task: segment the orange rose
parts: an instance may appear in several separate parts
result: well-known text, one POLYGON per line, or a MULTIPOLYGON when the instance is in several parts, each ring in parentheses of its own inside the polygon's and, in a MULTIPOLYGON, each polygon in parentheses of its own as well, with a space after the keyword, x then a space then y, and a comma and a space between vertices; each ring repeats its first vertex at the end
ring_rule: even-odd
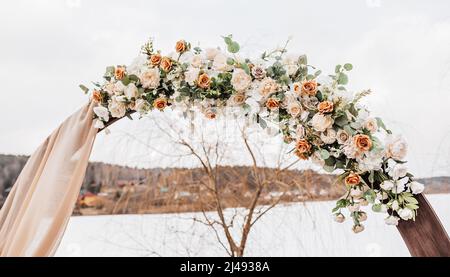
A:
POLYGON ((119 66, 115 69, 115 73, 114 74, 116 79, 118 80, 122 80, 124 78, 125 74, 125 67, 121 66, 119 66))
POLYGON ((210 84, 211 81, 209 76, 205 73, 204 73, 200 75, 197 80, 197 86, 201 88, 205 89, 209 88, 210 84))
POLYGON ((100 91, 96 90, 94 90, 92 96, 93 101, 97 103, 101 103, 102 99, 102 95, 101 95, 100 91))
POLYGON ((185 41, 183 40, 181 40, 177 42, 175 48, 176 52, 181 53, 185 52, 187 49, 187 45, 185 41))
POLYGON ((318 109, 321 114, 325 114, 333 112, 334 106, 333 102, 329 101, 323 101, 318 104, 318 109))
POLYGON ((297 152, 301 154, 303 154, 308 153, 311 149, 311 144, 305 139, 302 139, 298 140, 295 147, 297 152))
POLYGON ((317 92, 317 82, 314 80, 308 80, 310 81, 306 81, 302 82, 302 86, 301 89, 302 93, 303 93, 310 96, 315 96, 317 92))
POLYGON ((359 150, 365 152, 363 151, 368 151, 370 150, 372 146, 372 142, 369 136, 363 134, 359 134, 354 136, 353 141, 355 145, 358 149, 359 150))
POLYGON ((270 110, 274 110, 278 109, 279 105, 280 105, 278 100, 273 98, 269 98, 266 103, 266 107, 270 110))
POLYGON ((360 176, 358 174, 354 173, 350 173, 345 179, 345 184, 349 186, 355 186, 359 184, 360 184, 361 180, 360 176))
POLYGON ((162 97, 158 97, 160 98, 155 99, 153 103, 153 107, 161 111, 167 106, 167 102, 166 98, 162 97))
POLYGON ((160 54, 154 54, 152 55, 151 55, 150 59, 150 63, 154 66, 158 66, 160 63, 162 58, 160 54))
POLYGON ((295 151, 295 153, 299 159, 300 158, 302 160, 307 160, 308 158, 308 157, 305 153, 301 153, 297 151, 295 151))
POLYGON ((160 66, 163 71, 168 72, 171 70, 172 66, 172 60, 168 57, 163 57, 160 62, 160 66))

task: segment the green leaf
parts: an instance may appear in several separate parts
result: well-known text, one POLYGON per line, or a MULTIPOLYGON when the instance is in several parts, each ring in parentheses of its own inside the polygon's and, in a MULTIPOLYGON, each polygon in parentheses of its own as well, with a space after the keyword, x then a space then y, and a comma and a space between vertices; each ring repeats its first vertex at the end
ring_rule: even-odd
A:
POLYGON ((325 160, 329 158, 330 157, 330 153, 325 149, 321 149, 320 152, 321 158, 325 160))
POLYGON ((336 65, 335 69, 335 73, 339 73, 340 71, 342 66, 340 65, 336 65))
POLYGON ((128 75, 129 80, 134 81, 132 82, 136 82, 139 81, 139 77, 133 74, 132 75, 128 75))
POLYGON ((346 85, 348 82, 348 76, 344 73, 340 72, 342 73, 339 73, 338 81, 337 79, 338 84, 342 85, 346 85))
POLYGON ((85 86, 86 85, 80 84, 79 86, 83 91, 86 95, 87 94, 89 90, 90 89, 85 86))
POLYGON ((301 55, 300 57, 299 55, 298 62, 301 66, 302 65, 307 65, 307 56, 305 55, 301 55))
POLYGON ((406 204, 405 206, 410 209, 413 210, 415 210, 419 208, 419 206, 418 205, 409 203, 410 204, 406 204))
POLYGON ((228 36, 223 37, 224 40, 227 45, 229 45, 233 43, 232 39, 232 35, 228 35, 228 36))
POLYGON ((228 58, 227 61, 228 66, 229 65, 233 65, 235 62, 233 58, 228 58))
POLYGON ((376 194, 374 190, 370 189, 366 191, 363 196, 368 202, 372 203, 374 202, 376 198, 376 194))
POLYGON ((325 165, 323 168, 326 172, 331 173, 334 171, 334 166, 325 165))
POLYGON ((130 82, 129 76, 124 76, 126 77, 122 78, 121 82, 122 82, 124 86, 128 86, 126 85, 130 84, 131 80, 130 82))
POLYGON ((372 210, 375 212, 381 212, 381 208, 382 208, 381 204, 375 204, 372 206, 372 210))
POLYGON ((352 70, 353 69, 353 65, 349 63, 345 63, 347 64, 344 64, 344 69, 348 71, 352 70))
POLYGON ((248 65, 248 64, 245 63, 241 63, 240 66, 246 73, 250 75, 250 69, 248 65))
POLYGON ((240 48, 239 44, 238 43, 233 41, 230 45, 229 43, 227 49, 230 53, 235 53, 239 52, 240 48))

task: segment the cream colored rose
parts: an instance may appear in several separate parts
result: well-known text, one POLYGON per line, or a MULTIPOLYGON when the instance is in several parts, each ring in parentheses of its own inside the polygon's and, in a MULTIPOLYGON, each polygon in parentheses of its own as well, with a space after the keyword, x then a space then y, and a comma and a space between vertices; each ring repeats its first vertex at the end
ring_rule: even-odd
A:
POLYGON ((279 86, 276 81, 271 78, 264 78, 259 85, 258 92, 264 97, 266 97, 273 93, 277 92, 279 86))
POLYGON ((107 108, 102 106, 98 106, 93 108, 93 112, 96 114, 98 118, 105 122, 108 122, 109 120, 109 112, 107 108))
POLYGON ((303 125, 298 125, 296 129, 296 137, 299 139, 305 138, 304 137, 306 133, 305 129, 303 125))
POLYGON ((227 64, 227 60, 228 58, 225 54, 221 53, 218 53, 215 57, 212 65, 215 70, 220 71, 226 71, 230 70, 230 66, 227 64))
POLYGON ((123 117, 125 115, 126 111, 126 105, 124 102, 120 101, 118 101, 116 97, 113 97, 110 102, 108 106, 108 108, 110 112, 112 117, 119 118, 123 117))
POLYGON ((130 83, 125 89, 124 93, 127 98, 129 99, 133 98, 137 98, 139 94, 139 93, 138 89, 134 83, 130 83))
POLYGON ((296 100, 295 102, 291 102, 287 107, 287 110, 289 114, 293 117, 297 117, 301 114, 302 110, 300 103, 299 104, 296 100))
POLYGON ((140 75, 140 81, 142 85, 142 87, 150 89, 154 89, 158 87, 160 83, 160 72, 158 68, 151 68, 144 72, 140 75))
POLYGON ((150 106, 149 103, 145 100, 141 98, 139 99, 137 99, 134 106, 134 111, 135 109, 138 113, 143 114, 150 110, 150 106))
POLYGON ((368 118, 365 123, 364 126, 369 132, 374 133, 378 130, 378 126, 377 121, 375 118, 368 118))
POLYGON ((205 54, 207 59, 211 61, 213 61, 218 53, 221 52, 216 48, 208 48, 206 49, 205 50, 205 54))
POLYGON ((248 75, 243 69, 237 68, 239 69, 235 69, 232 75, 231 83, 233 87, 236 91, 241 92, 245 91, 250 85, 252 80, 251 79, 250 75, 248 75))
POLYGON ((344 144, 348 141, 349 137, 349 135, 345 130, 341 129, 337 132, 337 140, 339 144, 344 144))
POLYGON ((316 113, 311 120, 311 123, 314 129, 319 132, 322 132, 329 128, 333 125, 334 121, 331 116, 325 115, 319 114, 321 113, 316 113))
POLYGON ((230 98, 230 103, 232 106, 236 106, 241 105, 245 102, 245 94, 241 93, 234 93, 230 98))
POLYGON ((200 72, 200 69, 198 68, 191 67, 184 73, 185 79, 185 80, 188 84, 192 86, 195 85, 195 81, 196 82, 200 72))
POLYGON ((326 130, 322 133, 320 137, 322 141, 326 144, 332 144, 336 141, 337 137, 337 134, 335 130, 331 128, 330 128, 326 130))
POLYGON ((408 147, 407 143, 404 139, 404 138, 400 136, 388 135, 386 138, 386 147, 385 145, 386 153, 386 157, 391 158, 398 160, 403 160, 405 157, 407 153, 407 149, 408 147))
POLYGON ((109 82, 104 86, 104 90, 111 96, 114 95, 122 95, 125 88, 125 87, 122 82, 109 82))
POLYGON ((201 55, 197 54, 195 55, 193 55, 193 56, 190 63, 191 63, 191 66, 196 68, 200 68, 202 66, 203 62, 203 57, 201 55))

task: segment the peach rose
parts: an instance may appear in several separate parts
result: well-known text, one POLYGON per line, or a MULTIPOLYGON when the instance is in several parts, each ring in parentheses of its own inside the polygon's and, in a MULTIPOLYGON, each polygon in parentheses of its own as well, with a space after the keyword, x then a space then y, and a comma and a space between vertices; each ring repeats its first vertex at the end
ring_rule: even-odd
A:
POLYGON ((185 41, 183 40, 181 40, 177 42, 175 48, 176 52, 181 53, 185 52, 187 49, 187 45, 185 41))
POLYGON ((314 80, 308 80, 310 81, 306 81, 302 82, 301 92, 304 94, 311 96, 315 96, 317 92, 317 86, 318 86, 316 81, 314 80))
POLYGON ((161 111, 164 110, 164 109, 167 105, 167 99, 163 97, 158 97, 160 98, 155 99, 153 103, 153 107, 161 111))
POLYGON ((334 106, 333 102, 329 101, 323 101, 318 104, 318 107, 317 107, 320 113, 323 114, 331 113, 333 111, 334 107, 334 106))
POLYGON ((359 135, 355 135, 353 139, 354 144, 358 150, 363 151, 369 151, 372 146, 372 142, 369 136, 362 134, 357 134, 359 135))
POLYGON ((102 95, 101 95, 100 91, 96 90, 94 90, 92 96, 93 101, 97 103, 101 103, 102 99, 102 95))
POLYGON ((278 109, 278 108, 280 104, 278 100, 273 98, 269 98, 266 103, 266 107, 270 110, 274 110, 278 109))
POLYGON ((355 186, 359 184, 360 184, 361 180, 360 176, 358 174, 354 173, 350 173, 345 179, 345 184, 349 186, 355 186))
POLYGON ((114 74, 116 79, 118 80, 122 80, 124 78, 125 74, 125 67, 121 66, 118 66, 115 70, 114 74))
POLYGON ((245 101, 245 94, 241 93, 235 93, 237 94, 233 94, 230 98, 230 100, 232 105, 240 105, 244 103, 245 101))
POLYGON ((160 62, 160 66, 163 71, 168 72, 172 69, 172 60, 168 57, 163 57, 160 62))
POLYGON ((201 88, 205 89, 209 88, 210 84, 211 81, 209 76, 205 73, 204 73, 200 75, 197 80, 197 86, 201 88))
POLYGON ((157 54, 155 54, 151 55, 150 59, 150 63, 154 66, 158 66, 160 64, 162 57, 159 53, 157 54))
POLYGON ((212 110, 214 109, 208 108, 204 111, 204 113, 205 117, 209 119, 215 119, 216 117, 216 113, 212 110))
POLYGON ((295 93, 299 95, 301 95, 302 89, 302 84, 298 82, 296 82, 292 84, 292 88, 295 93))
POLYGON ((303 154, 308 153, 311 149, 311 144, 305 139, 301 139, 297 141, 296 146, 295 148, 297 152, 303 154))

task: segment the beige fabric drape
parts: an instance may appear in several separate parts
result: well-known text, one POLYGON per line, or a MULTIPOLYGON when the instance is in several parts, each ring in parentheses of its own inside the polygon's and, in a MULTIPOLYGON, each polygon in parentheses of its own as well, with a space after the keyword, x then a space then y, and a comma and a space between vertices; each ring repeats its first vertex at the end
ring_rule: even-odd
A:
POLYGON ((0 256, 51 256, 56 251, 74 207, 84 177, 92 147, 97 131, 93 126, 93 103, 84 107, 64 121, 45 141, 30 158, 20 174, 0 212, 0 256))

